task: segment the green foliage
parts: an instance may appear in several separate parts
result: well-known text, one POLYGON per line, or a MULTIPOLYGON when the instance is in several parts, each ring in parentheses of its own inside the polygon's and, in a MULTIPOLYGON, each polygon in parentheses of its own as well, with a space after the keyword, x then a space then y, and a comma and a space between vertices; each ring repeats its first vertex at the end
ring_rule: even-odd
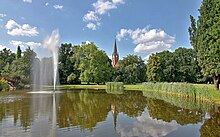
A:
POLYGON ((196 49, 199 64, 201 68, 202 72, 205 76, 210 75, 212 75, 215 79, 214 78, 215 88, 218 89, 219 87, 220 67, 220 38, 219 40, 220 34, 220 4, 219 0, 203 0, 202 4, 199 10, 200 14, 199 18, 198 16, 197 26, 192 16, 190 17, 191 19, 191 27, 189 27, 190 38, 192 46, 196 49))
POLYGON ((0 51, 0 75, 4 75, 4 70, 5 66, 7 70, 9 66, 8 65, 10 65, 13 61, 14 59, 15 61, 15 54, 9 49, 4 48, 4 49, 0 51), (7 68, 6 66, 7 65, 7 68))
POLYGON ((193 49, 189 49, 183 48, 180 47, 173 52, 165 51, 159 53, 153 54, 150 57, 147 64, 147 73, 148 79, 149 81, 158 82, 188 82, 193 83, 199 81, 199 79, 202 79, 202 76, 198 67, 196 59, 196 53, 193 49))
POLYGON ((22 52, 20 48, 20 46, 18 46, 17 49, 16 59, 17 59, 21 58, 21 54, 22 52))
POLYGON ((9 86, 6 80, 2 79, 0 79, 0 92, 3 91, 9 91, 9 86))
POLYGON ((160 63, 160 58, 154 54, 152 54, 149 58, 148 62, 147 63, 147 71, 148 81, 155 81, 153 82, 159 81, 161 80, 160 76, 161 72, 160 63))
POLYGON ((129 55, 126 57, 122 59, 124 60, 119 61, 119 67, 114 69, 113 74, 113 81, 120 82, 122 82, 130 84, 140 83, 146 81, 146 66, 143 60, 139 56, 135 55, 129 55))
POLYGON ((110 64, 109 59, 107 55, 104 51, 98 49, 94 44, 95 43, 83 43, 81 46, 76 48, 76 55, 75 53, 71 61, 75 62, 76 69, 77 68, 80 72, 80 77, 79 79, 83 82, 94 82, 98 84, 102 82, 105 82, 110 81, 111 75, 111 70, 112 68, 110 64))
POLYGON ((64 84, 67 83, 79 83, 79 72, 76 67, 75 64, 75 63, 72 59, 74 55, 77 52, 75 47, 77 47, 70 44, 61 44, 61 47, 59 49, 59 71, 60 79, 60 83, 64 84))

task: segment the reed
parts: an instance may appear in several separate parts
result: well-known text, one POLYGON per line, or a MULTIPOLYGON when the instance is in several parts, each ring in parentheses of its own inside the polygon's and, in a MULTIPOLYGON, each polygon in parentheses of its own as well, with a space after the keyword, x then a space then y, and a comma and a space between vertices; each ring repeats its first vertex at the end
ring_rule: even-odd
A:
POLYGON ((158 83, 147 82, 143 83, 143 90, 159 91, 163 91, 168 93, 171 94, 177 94, 175 95, 183 97, 188 98, 194 98, 202 100, 212 100, 212 98, 207 87, 201 88, 200 88, 188 83, 158 83))
POLYGON ((110 82, 106 83, 106 92, 109 93, 113 93, 116 94, 114 93, 121 94, 122 94, 124 90, 124 86, 123 82, 110 82))

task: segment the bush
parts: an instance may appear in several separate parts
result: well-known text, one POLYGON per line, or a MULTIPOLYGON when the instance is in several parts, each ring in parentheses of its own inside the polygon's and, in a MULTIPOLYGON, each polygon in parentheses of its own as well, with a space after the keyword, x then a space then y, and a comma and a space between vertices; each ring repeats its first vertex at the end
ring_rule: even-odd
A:
POLYGON ((4 79, 0 79, 0 91, 8 91, 9 90, 9 86, 6 80, 4 79))

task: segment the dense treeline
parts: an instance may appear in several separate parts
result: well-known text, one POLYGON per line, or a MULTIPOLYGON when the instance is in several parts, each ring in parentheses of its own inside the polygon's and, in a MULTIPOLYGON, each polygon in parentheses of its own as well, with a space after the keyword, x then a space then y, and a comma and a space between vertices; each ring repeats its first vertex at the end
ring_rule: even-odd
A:
POLYGON ((31 80, 30 73, 31 75, 32 64, 32 60, 36 57, 36 53, 29 47, 22 53, 22 52, 19 45, 17 48, 17 53, 14 53, 9 49, 4 48, 4 49, 0 51, 0 76, 5 78, 9 78, 20 79, 21 81, 22 82, 18 85, 16 86, 21 87, 19 86, 23 87, 24 84, 29 84, 31 80))
POLYGON ((83 82, 90 83, 95 83, 99 84, 111 81, 117 81, 128 83, 138 83, 146 81, 146 66, 143 60, 139 57, 135 55, 129 55, 121 60, 119 63, 119 67, 113 68, 111 64, 111 60, 103 50, 99 50, 93 43, 84 43, 83 41, 82 45, 61 44, 59 52, 59 66, 60 82, 63 84, 71 83, 72 84, 83 82))
POLYGON ((149 57, 149 59, 147 63, 147 77, 149 81, 160 82, 191 82, 189 83, 201 82, 203 79, 203 77, 198 66, 196 64, 196 54, 194 50, 193 49, 189 49, 183 48, 180 47, 173 52, 168 51, 164 51, 159 53, 153 54, 149 57))

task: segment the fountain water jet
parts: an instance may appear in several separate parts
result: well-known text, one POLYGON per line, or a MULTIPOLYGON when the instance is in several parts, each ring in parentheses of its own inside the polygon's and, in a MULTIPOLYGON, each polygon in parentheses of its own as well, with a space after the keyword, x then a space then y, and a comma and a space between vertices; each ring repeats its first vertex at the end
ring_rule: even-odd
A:
POLYGON ((43 43, 44 48, 45 48, 49 49, 52 53, 53 61, 53 80, 54 92, 56 89, 56 83, 57 77, 58 61, 58 47, 60 39, 59 31, 58 30, 54 30, 51 35, 52 36, 47 36, 43 43))
POLYGON ((45 85, 53 85, 53 91, 57 90, 56 89, 56 85, 58 81, 58 47, 60 43, 60 37, 59 32, 58 30, 54 30, 51 35, 46 37, 42 44, 44 49, 46 49, 51 52, 52 56, 53 57, 45 58, 45 57, 40 60, 38 59, 34 59, 33 64, 32 78, 33 86, 33 91, 41 91, 44 89, 45 85))

